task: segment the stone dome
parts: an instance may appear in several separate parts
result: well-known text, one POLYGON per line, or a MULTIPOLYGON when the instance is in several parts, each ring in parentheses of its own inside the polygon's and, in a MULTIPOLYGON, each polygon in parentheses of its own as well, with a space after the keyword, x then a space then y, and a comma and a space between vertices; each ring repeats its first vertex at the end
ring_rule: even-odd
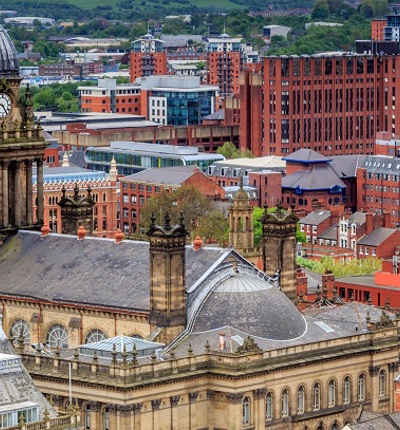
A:
POLYGON ((6 75, 19 75, 19 67, 18 54, 14 44, 7 33, 4 28, 0 24, 0 77, 6 75))
POLYGON ((196 333, 217 330, 222 327, 229 326, 255 337, 274 340, 290 340, 302 336, 306 330, 306 323, 303 316, 285 294, 265 279, 245 273, 236 273, 220 283, 207 298, 196 316, 192 333, 196 333))

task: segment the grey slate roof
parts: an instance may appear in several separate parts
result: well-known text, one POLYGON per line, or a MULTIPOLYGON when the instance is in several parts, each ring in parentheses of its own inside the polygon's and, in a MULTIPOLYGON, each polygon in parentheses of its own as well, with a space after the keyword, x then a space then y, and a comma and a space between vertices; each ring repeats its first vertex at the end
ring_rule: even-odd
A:
POLYGON ((318 225, 322 222, 329 218, 331 215, 330 211, 326 210, 315 210, 299 220, 300 225, 301 224, 314 225, 318 225))
MULTIPOLYGON (((76 303, 113 308, 149 311, 150 282, 149 277, 149 246, 148 242, 124 241, 117 245, 113 240, 88 237, 79 242, 75 236, 52 234, 42 238, 40 233, 20 230, 17 235, 7 240, 0 249, 0 293, 24 297, 31 297, 45 300, 76 303)), ((213 264, 225 258, 233 251, 216 247, 203 247, 196 252, 189 245, 186 249, 186 279, 188 288, 207 272, 213 264)))
MULTIPOLYGON (((58 415, 34 384, 30 376, 21 362, 13 371, 5 373, 0 372, 0 407, 5 407, 10 406, 10 408, 14 405, 25 402, 33 402, 39 406, 39 418, 43 420, 45 408, 47 408, 50 417, 52 418, 58 415)), ((0 355, 4 354, 9 355, 11 359, 15 354, 11 344, 4 333, 0 315, 0 355)))
POLYGON ((330 161, 330 158, 327 157, 313 150, 309 149, 302 148, 283 158, 285 161, 307 163, 311 164, 316 163, 326 163, 330 161))
POLYGON ((121 182, 135 182, 146 183, 151 184, 174 185, 178 186, 183 184, 187 180, 194 174, 196 169, 200 171, 197 166, 176 166, 178 167, 156 168, 152 168, 121 178, 121 182))
POLYGON ((392 228, 377 227, 369 234, 365 236, 360 240, 358 241, 358 245, 377 246, 387 239, 393 234, 396 232, 396 229, 392 228))
POLYGON ((357 155, 352 155, 332 156, 331 159, 330 165, 336 172, 341 178, 350 177, 356 177, 357 168, 363 165, 367 156, 359 154, 357 155))
POLYGON ((16 75, 19 76, 19 67, 18 54, 14 44, 8 34, 2 26, 0 26, 0 76, 16 75))
POLYGON ((222 109, 208 115, 204 117, 203 118, 203 119, 208 120, 224 120, 225 115, 225 111, 222 109))
POLYGON ((366 221, 366 212, 364 212, 358 211, 354 213, 347 219, 349 223, 349 224, 353 224, 361 225, 365 223, 366 221))
POLYGON ((338 186, 345 189, 347 187, 333 169, 328 165, 321 164, 323 165, 317 165, 308 170, 300 170, 293 173, 282 178, 282 188, 287 188, 294 189, 299 187, 305 190, 314 190, 329 189, 334 186, 338 186))
POLYGON ((318 239, 331 240, 337 240, 337 224, 335 224, 324 231, 320 234, 318 235, 318 239))
POLYGON ((381 414, 363 411, 357 423, 352 424, 345 427, 345 429, 356 430, 400 430, 400 413, 396 412, 391 414, 381 414))
POLYGON ((296 338, 302 335, 307 328, 303 317, 286 295, 261 278, 237 273, 226 279, 217 286, 203 304, 194 324, 193 332, 216 330, 226 325, 230 326, 249 335, 268 339, 283 340, 296 338))

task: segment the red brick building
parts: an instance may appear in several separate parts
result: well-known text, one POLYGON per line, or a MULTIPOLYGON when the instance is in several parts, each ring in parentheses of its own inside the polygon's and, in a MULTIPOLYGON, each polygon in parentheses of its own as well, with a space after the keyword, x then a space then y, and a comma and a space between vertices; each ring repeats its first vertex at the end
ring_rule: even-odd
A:
POLYGON ((371 36, 373 41, 383 41, 385 40, 385 36, 384 31, 387 21, 386 19, 372 19, 371 24, 371 36))
POLYGON ((392 223, 391 227, 396 227, 400 226, 400 158, 397 156, 376 155, 376 156, 367 156, 357 171, 357 207, 382 215, 386 211, 390 211, 392 223))
POLYGON ((167 74, 167 54, 162 40, 156 39, 150 33, 134 41, 132 45, 132 50, 130 56, 130 79, 132 83, 138 78, 145 76, 156 75, 163 75, 167 74))
POLYGON ((225 97, 229 95, 239 94, 239 75, 242 70, 243 60, 240 44, 241 40, 240 38, 231 38, 228 34, 223 34, 218 37, 210 38, 208 39, 207 54, 207 83, 211 85, 217 85, 220 91, 221 97, 225 97))
POLYGON ((184 186, 193 186, 206 196, 215 199, 220 199, 224 197, 224 191, 221 187, 214 183, 196 166, 184 166, 180 167, 174 167, 150 169, 127 176, 120 179, 120 221, 121 229, 126 235, 140 233, 140 215, 141 209, 151 197, 155 197, 163 191, 172 192, 178 188, 184 186))
POLYGON ((395 134, 400 125, 396 102, 400 99, 400 82, 395 71, 400 68, 400 56, 390 56, 346 54, 344 55, 329 55, 265 57, 262 73, 251 73, 242 75, 240 81, 240 146, 249 149, 257 156, 270 154, 279 155, 289 154, 301 148, 312 149, 324 155, 373 154, 376 135, 376 131, 387 131, 395 134))

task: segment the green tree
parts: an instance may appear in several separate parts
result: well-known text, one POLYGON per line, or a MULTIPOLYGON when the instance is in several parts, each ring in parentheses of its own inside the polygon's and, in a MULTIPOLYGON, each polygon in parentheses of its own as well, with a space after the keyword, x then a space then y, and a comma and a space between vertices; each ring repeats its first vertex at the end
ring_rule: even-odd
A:
POLYGON ((167 211, 171 219, 171 223, 178 223, 181 211, 184 218, 184 222, 187 229, 192 232, 202 224, 202 219, 207 216, 214 207, 214 202, 208 197, 203 194, 196 188, 192 186, 182 186, 171 192, 163 190, 158 196, 150 198, 142 209, 140 217, 141 219, 141 226, 147 230, 151 222, 151 217, 153 213, 156 218, 156 223, 164 224, 164 216, 167 211))
POLYGON ((56 95, 53 89, 49 85, 48 87, 44 87, 37 93, 33 96, 34 109, 44 109, 52 107, 56 105, 58 100, 56 95))
POLYGON ((246 149, 242 151, 236 148, 236 146, 231 142, 225 142, 222 147, 219 147, 216 152, 219 154, 223 155, 226 159, 245 158, 252 158, 254 157, 250 150, 246 149))
POLYGON ((227 239, 229 231, 229 223, 224 214, 220 210, 216 209, 212 209, 205 217, 202 217, 201 222, 199 227, 196 231, 208 244, 215 240, 222 246, 227 239))
POLYGON ((328 0, 317 0, 314 5, 311 15, 312 19, 317 19, 319 20, 328 18, 329 14, 329 5, 327 1, 328 0))

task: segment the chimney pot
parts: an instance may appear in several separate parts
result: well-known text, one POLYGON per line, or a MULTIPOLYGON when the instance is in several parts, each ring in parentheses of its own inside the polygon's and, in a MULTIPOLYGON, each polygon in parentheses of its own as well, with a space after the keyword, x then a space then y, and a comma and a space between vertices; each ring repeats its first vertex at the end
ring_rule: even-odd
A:
POLYGON ((201 240, 200 236, 196 236, 195 240, 193 242, 193 249, 196 251, 200 249, 202 247, 203 243, 202 238, 201 240))
POLYGON ((219 347, 221 351, 225 350, 226 344, 225 333, 221 332, 219 335, 219 347))
POLYGON ((120 229, 118 229, 118 230, 115 234, 115 243, 117 243, 117 244, 123 241, 124 235, 120 229))
POLYGON ((50 231, 50 229, 48 225, 49 224, 43 224, 43 226, 41 228, 41 235, 42 237, 46 237, 50 231))
POLYGON ((84 227, 84 226, 80 225, 77 232, 78 240, 82 240, 84 239, 86 235, 86 231, 84 227))

